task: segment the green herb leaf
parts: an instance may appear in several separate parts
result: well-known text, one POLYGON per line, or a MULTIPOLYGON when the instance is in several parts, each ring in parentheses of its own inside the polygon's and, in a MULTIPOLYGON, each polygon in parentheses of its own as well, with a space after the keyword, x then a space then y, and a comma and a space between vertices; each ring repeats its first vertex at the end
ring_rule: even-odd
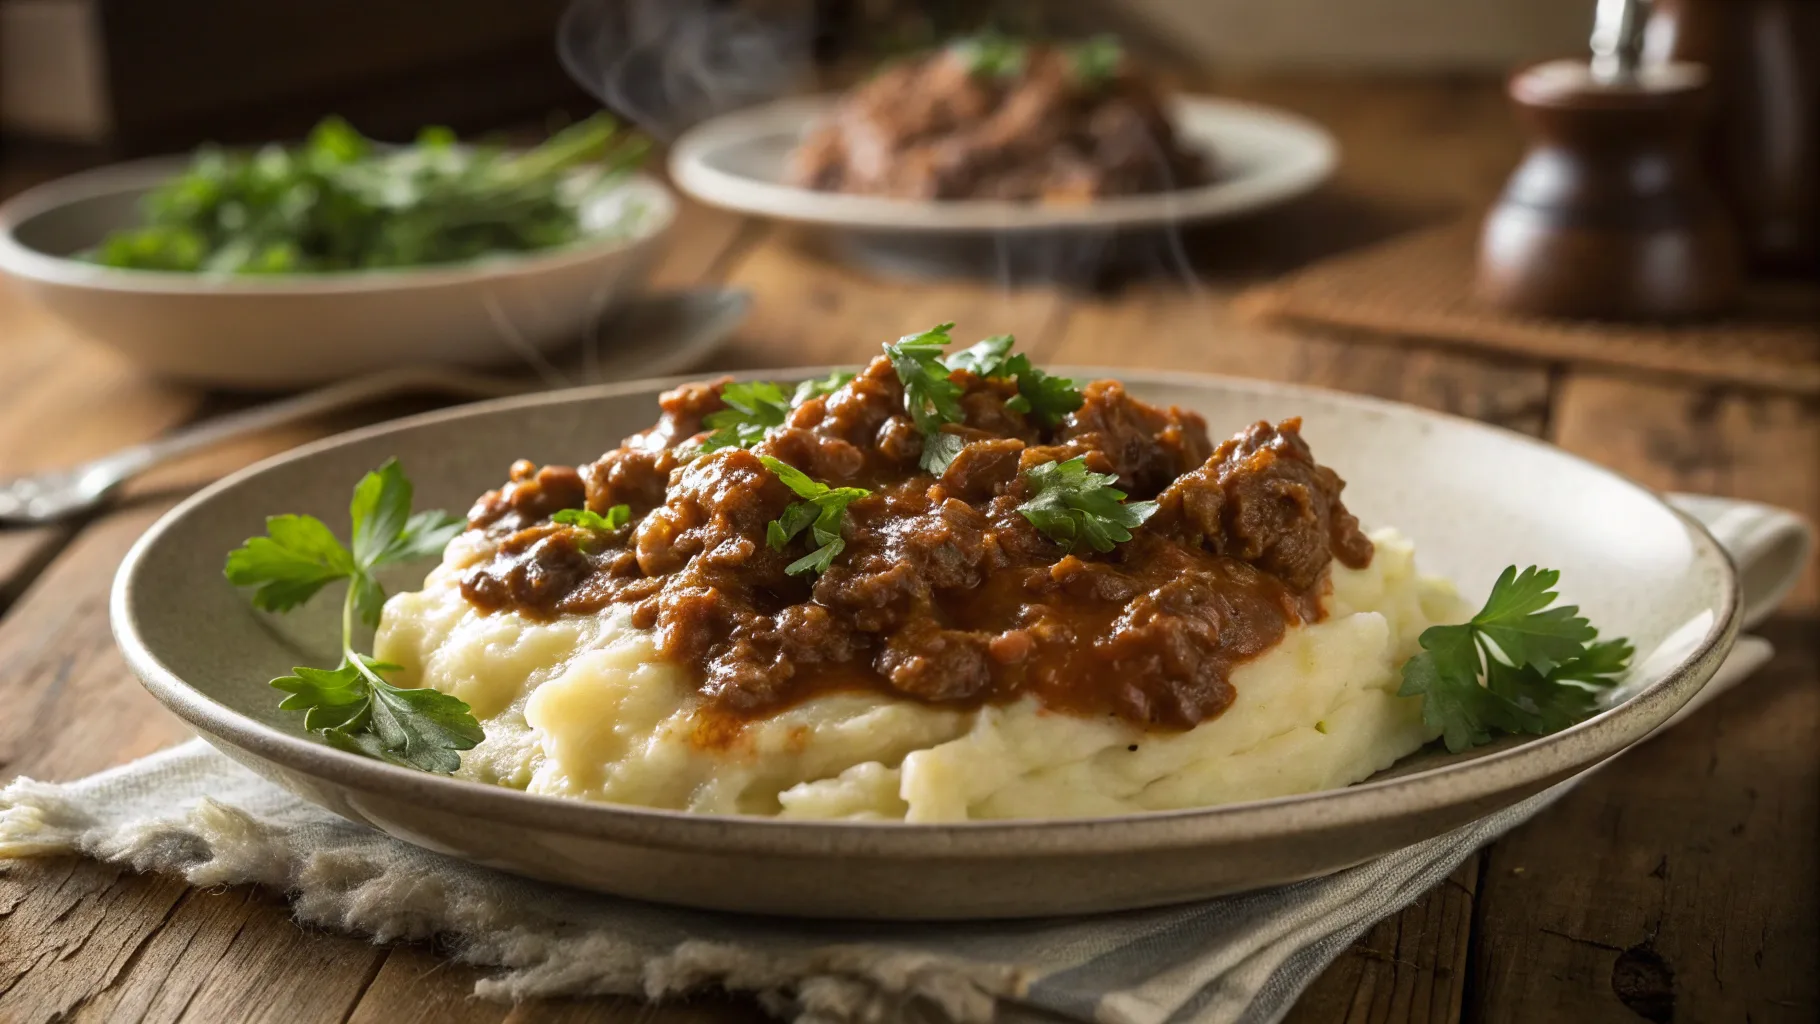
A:
POLYGON ((964 411, 960 403, 963 388, 949 379, 950 370, 941 361, 944 349, 952 340, 949 333, 954 328, 954 323, 944 323, 920 334, 905 336, 895 343, 886 343, 883 348, 905 390, 905 406, 926 442, 921 467, 934 473, 932 455, 941 449, 928 443, 944 424, 960 422, 964 419, 964 411))
POLYGON ((631 511, 629 505, 617 504, 610 507, 604 516, 587 509, 562 509, 552 515, 552 521, 556 523, 604 532, 614 532, 626 526, 630 522, 631 511))
POLYGON ((1016 377, 1019 393, 1007 403, 1007 407, 1033 416, 1047 427, 1058 426, 1067 415, 1080 407, 1085 401, 1070 379, 1050 375, 1034 366, 1026 355, 1018 354, 1005 361, 1004 374, 1016 377))
POLYGON ((1068 54, 1072 70, 1077 80, 1091 87, 1105 84, 1116 76, 1124 59, 1124 50, 1117 37, 1109 34, 1098 34, 1071 47, 1068 54))
POLYGON ((983 378, 1006 375, 1004 368, 1006 358, 1015 343, 1014 335, 1002 334, 989 337, 943 360, 944 365, 951 370, 965 370, 983 378))
POLYGON ((383 552, 399 539, 410 516, 413 488, 402 472, 397 459, 389 459, 378 469, 367 473, 355 488, 350 507, 355 561, 363 567, 371 567, 383 552))
POLYGON ((965 64, 970 72, 977 75, 1000 78, 1014 77, 1022 73, 1028 60, 1028 46, 1023 42, 993 30, 986 30, 950 44, 951 49, 965 64))
POLYGON ((111 234, 83 258, 123 268, 227 274, 311 273, 469 261, 492 253, 536 250, 629 230, 644 214, 630 203, 617 224, 584 224, 583 209, 643 157, 647 144, 604 115, 568 127, 532 151, 515 155, 487 146, 458 147, 448 129, 426 128, 412 147, 377 147, 339 118, 323 120, 301 145, 240 152, 201 148, 185 172, 149 191, 142 204, 142 223, 111 234))
POLYGON ((472 748, 483 736, 466 703, 435 691, 401 689, 386 682, 382 673, 399 669, 352 650, 352 631, 355 618, 376 626, 386 596, 372 571, 381 565, 436 554, 466 523, 437 510, 410 514, 413 487, 393 459, 358 482, 349 506, 353 550, 343 546, 319 519, 294 514, 268 518, 266 536, 251 538, 228 555, 224 571, 231 584, 254 587, 254 606, 277 613, 298 606, 334 580, 347 580, 342 619, 342 662, 333 670, 300 666, 270 684, 287 693, 279 708, 305 711, 304 725, 338 747, 429 771, 450 772, 460 766, 457 751, 472 748))
POLYGON ((450 540, 464 531, 468 525, 465 520, 441 510, 425 510, 409 517, 402 532, 381 553, 375 564, 387 564, 429 557, 439 557, 450 540))
POLYGON ((1119 543, 1132 539, 1131 531, 1157 511, 1156 502, 1123 503, 1127 495, 1113 486, 1117 475, 1090 472, 1084 455, 1061 462, 1044 463, 1025 471, 1023 477, 1036 493, 1017 510, 1036 527, 1070 552, 1084 544, 1099 552, 1109 552, 1119 543))
POLYGON ((842 388, 854 378, 855 374, 849 371, 833 371, 827 377, 802 381, 797 386, 791 398, 792 407, 799 406, 813 398, 826 396, 842 388))
POLYGON ((1598 710, 1598 690, 1614 685, 1635 651, 1622 639, 1595 643, 1597 633, 1573 606, 1549 607, 1559 596, 1552 590, 1559 578, 1558 571, 1509 567, 1500 575, 1482 610, 1465 624, 1429 627, 1418 639, 1422 649, 1404 665, 1400 696, 1422 696, 1424 722, 1440 731, 1449 750, 1457 752, 1489 742, 1495 734, 1544 734, 1564 729, 1598 710))
POLYGON ((1512 565, 1500 576, 1484 609, 1473 620, 1473 625, 1499 648, 1513 665, 1532 665, 1545 674, 1569 659, 1581 656, 1585 645, 1598 635, 1585 618, 1579 617, 1575 605, 1544 609, 1558 597, 1553 589, 1559 578, 1559 571, 1530 567, 1519 574, 1512 565))
POLYGON ((233 585, 257 587, 252 597, 255 607, 272 612, 284 612, 303 603, 329 583, 355 574, 356 568, 352 554, 344 548, 325 524, 311 515, 281 515, 267 518, 267 536, 251 538, 228 555, 224 574, 233 585))
POLYGON ((848 487, 833 488, 814 480, 790 465, 769 456, 760 456, 761 461, 797 496, 807 500, 791 503, 780 517, 767 525, 767 543, 774 550, 782 552, 793 539, 807 530, 815 546, 809 554, 789 564, 785 571, 792 576, 807 572, 824 573, 846 544, 842 535, 847 506, 871 493, 866 489, 848 487))
POLYGON ((919 464, 927 471, 937 475, 942 475, 964 447, 965 441, 958 435, 946 431, 925 437, 923 452, 919 464))
POLYGON ((732 447, 746 448, 762 440, 769 429, 784 425, 793 404, 777 383, 763 381, 731 382, 722 389, 721 399, 729 407, 710 414, 704 418, 703 424, 715 430, 702 446, 703 452, 732 447))

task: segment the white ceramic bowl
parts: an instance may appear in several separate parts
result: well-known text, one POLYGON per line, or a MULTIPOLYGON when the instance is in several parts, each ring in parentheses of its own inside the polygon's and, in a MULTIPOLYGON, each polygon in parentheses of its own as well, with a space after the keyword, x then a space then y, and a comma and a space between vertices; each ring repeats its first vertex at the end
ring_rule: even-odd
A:
POLYGON ((1258 419, 1302 414, 1312 448, 1348 480, 1347 503, 1369 526, 1396 525, 1414 540, 1423 570, 1446 575, 1477 601, 1506 564, 1558 567, 1565 599, 1579 603, 1607 636, 1628 636, 1642 652, 1616 706, 1559 734, 1506 741, 1459 755, 1422 751, 1357 787, 1210 808, 1102 819, 924 824, 789 821, 682 813, 558 799, 416 772, 333 750, 307 735, 266 682, 303 658, 333 659, 334 601, 279 619, 257 613, 220 575, 224 554, 277 512, 344 517, 349 488, 362 472, 395 455, 408 467, 424 507, 464 508, 515 459, 586 461, 653 420, 661 382, 642 382, 509 399, 411 418, 317 443, 243 471, 192 497, 150 530, 123 562, 112 597, 112 623, 127 661, 155 695, 228 755, 309 800, 409 842, 513 872, 645 899, 730 910, 839 917, 980 918, 1098 911, 1186 900, 1330 873, 1457 827, 1602 760, 1651 733, 1700 689, 1729 650, 1740 618, 1733 565, 1705 529, 1632 482, 1528 437, 1394 403, 1248 381, 1145 372, 1120 374, 1138 395, 1202 410, 1221 434, 1258 419))
POLYGON ((188 158, 157 158, 85 172, 37 187, 0 204, 0 269, 77 331, 161 375, 209 385, 265 389, 305 386, 399 365, 433 363, 479 366, 506 363, 581 338, 644 278, 675 215, 674 196, 649 176, 638 175, 598 199, 588 214, 606 221, 621 204, 630 204, 626 231, 540 252, 497 255, 459 264, 390 270, 251 276, 218 276, 107 268, 70 257, 100 241, 109 231, 137 223, 139 197, 186 166, 188 158))
POLYGON ((672 146, 670 170, 679 187, 704 202, 745 213, 852 230, 924 234, 1139 229, 1224 218, 1257 211, 1309 191, 1330 176, 1337 159, 1337 144, 1322 127, 1295 115, 1263 106, 1201 96, 1176 96, 1170 105, 1182 142, 1214 154, 1215 179, 1206 184, 1167 192, 1113 197, 1082 204, 1029 203, 1000 200, 916 200, 814 191, 786 182, 789 155, 807 131, 831 113, 839 98, 823 95, 787 99, 717 117, 690 130, 672 146))

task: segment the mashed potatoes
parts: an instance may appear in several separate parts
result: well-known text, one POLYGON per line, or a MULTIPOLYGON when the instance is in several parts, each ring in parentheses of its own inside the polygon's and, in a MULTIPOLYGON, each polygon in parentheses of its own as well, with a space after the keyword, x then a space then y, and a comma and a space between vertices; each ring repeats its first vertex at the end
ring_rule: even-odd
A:
POLYGON ((542 794, 711 813, 739 813, 809 819, 900 819, 918 822, 1105 815, 1202 806, 1345 786, 1385 768, 1433 737, 1420 721, 1420 700, 1395 697, 1401 669, 1424 628, 1471 614, 1446 582, 1416 575, 1412 545, 1392 530, 1375 533, 1376 555, 1364 571, 1334 565, 1325 621, 1291 630, 1280 645, 1231 673, 1237 701, 1218 717, 1184 732, 1148 733, 1118 717, 1080 718, 1045 710, 1032 700, 964 712, 865 693, 826 694, 749 724, 731 741, 712 736, 690 708, 693 689, 684 670, 657 659, 651 634, 632 627, 625 609, 540 623, 511 612, 483 615, 462 599, 460 572, 488 554, 478 533, 457 538, 419 592, 399 594, 387 604, 375 654, 402 667, 399 684, 431 686, 467 701, 487 731, 484 743, 465 753, 459 776, 542 794))

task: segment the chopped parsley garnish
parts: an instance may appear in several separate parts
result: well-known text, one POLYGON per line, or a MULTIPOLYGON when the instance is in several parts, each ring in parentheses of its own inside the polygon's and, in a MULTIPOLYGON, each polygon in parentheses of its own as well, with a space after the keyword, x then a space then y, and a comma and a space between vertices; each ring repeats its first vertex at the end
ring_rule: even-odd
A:
POLYGON ((801 381, 787 397, 783 385, 774 382, 762 381, 732 382, 723 387, 721 398, 727 407, 705 416, 703 423, 714 430, 701 446, 702 453, 730 447, 747 448, 763 439, 769 430, 784 425, 791 411, 812 398, 827 396, 853 379, 853 372, 836 371, 823 378, 801 381))
POLYGON ((1491 741, 1494 733, 1540 735, 1564 729, 1597 711, 1599 692, 1614 685, 1635 651, 1625 639, 1597 641, 1597 632, 1572 604, 1551 609, 1560 572, 1530 567, 1519 572, 1513 564, 1501 574, 1483 608, 1465 624, 1428 627, 1418 639, 1422 650, 1404 665, 1399 696, 1422 696, 1424 722, 1441 731, 1448 750, 1459 752, 1491 741))
POLYGON ((552 522, 602 532, 614 532, 626 526, 630 522, 631 510, 627 504, 617 504, 610 507, 604 516, 584 508, 559 510, 551 516, 552 522))
POLYGON ((1049 375, 1034 365, 1026 354, 1011 354, 1015 340, 1012 335, 997 335, 986 339, 944 360, 944 365, 951 370, 966 370, 982 378, 1014 378, 1020 392, 1007 401, 1006 408, 1035 416, 1044 426, 1055 427, 1069 413, 1079 408, 1083 400, 1072 380, 1049 375))
POLYGON ((1002 334, 989 337, 943 360, 944 365, 951 371, 964 370, 982 378, 1005 375, 1005 361, 1015 343, 1014 335, 1002 334))
POLYGON ((998 78, 1015 77, 1023 72, 1028 58, 1028 47, 1024 42, 994 30, 987 30, 951 43, 951 48, 965 63, 972 74, 998 78))
POLYGON ((797 496, 804 499, 787 507, 780 518, 769 523, 767 529, 767 542, 772 549, 781 553, 796 536, 808 530, 814 545, 813 551, 785 567, 791 576, 806 572, 823 573, 846 546, 842 534, 847 506, 854 501, 869 496, 869 490, 850 487, 833 488, 812 479, 792 466, 769 456, 760 456, 761 461, 797 496))
POLYGON ((1052 376, 1035 367, 1025 355, 1017 354, 1005 361, 1002 375, 1016 377, 1019 393, 1005 403, 1007 408, 1034 416, 1047 427, 1056 427, 1065 417, 1083 404, 1083 398, 1070 379, 1052 376))
POLYGON ((966 416, 959 401, 964 389, 949 378, 952 372, 965 371, 982 378, 1012 378, 1019 391, 1006 402, 1006 408, 1033 416, 1044 425, 1054 427, 1082 404, 1082 396, 1069 379, 1051 376, 1036 368, 1027 355, 1011 353, 1015 340, 1012 335, 994 335, 950 356, 943 357, 954 324, 948 323, 883 346, 905 390, 905 405, 925 440, 920 468, 940 475, 965 444, 961 438, 942 429, 945 424, 962 422, 966 416))
POLYGON ((824 397, 842 388, 854 378, 855 374, 850 371, 834 371, 824 378, 804 380, 798 384, 792 396, 792 406, 799 406, 813 398, 824 397))
POLYGON ((426 771, 449 773, 460 767, 458 751, 472 748, 484 735, 465 702, 432 689, 394 687, 383 676, 400 668, 353 650, 355 616, 370 626, 377 625, 386 594, 373 573, 382 566, 437 554, 466 524, 442 511, 410 512, 414 490, 394 458, 368 474, 356 486, 350 506, 353 545, 344 547, 322 520, 304 514, 268 517, 266 536, 251 538, 228 555, 224 573, 233 585, 253 587, 253 606, 269 612, 284 612, 301 605, 334 580, 347 581, 342 612, 342 659, 335 669, 300 667, 270 683, 289 694, 278 707, 306 711, 304 726, 338 748, 426 771))
POLYGON ((1083 83, 1090 85, 1100 85, 1116 77, 1124 56, 1123 48, 1117 37, 1109 34, 1100 34, 1078 43, 1071 47, 1068 54, 1075 77, 1083 83))
POLYGON ((746 448, 762 440, 769 429, 783 425, 793 405, 779 384, 765 381, 730 382, 722 389, 721 398, 727 408, 708 414, 702 422, 714 431, 701 446, 704 452, 730 447, 746 448))
POLYGON ((1069 551, 1076 551, 1084 544, 1099 552, 1109 552, 1119 543, 1132 539, 1131 531, 1157 511, 1157 502, 1124 502, 1127 494, 1113 486, 1117 475, 1089 472, 1084 455, 1061 462, 1044 463, 1023 472, 1023 477, 1036 493, 1017 510, 1038 529, 1069 551))
POLYGON ((951 341, 952 323, 943 323, 920 334, 904 336, 894 343, 886 343, 883 348, 904 388, 906 411, 910 414, 925 442, 921 465, 927 471, 940 473, 946 466, 943 455, 950 461, 959 446, 935 440, 943 434, 941 428, 944 424, 961 422, 965 417, 960 402, 962 387, 950 380, 950 369, 941 361, 944 350, 951 341))

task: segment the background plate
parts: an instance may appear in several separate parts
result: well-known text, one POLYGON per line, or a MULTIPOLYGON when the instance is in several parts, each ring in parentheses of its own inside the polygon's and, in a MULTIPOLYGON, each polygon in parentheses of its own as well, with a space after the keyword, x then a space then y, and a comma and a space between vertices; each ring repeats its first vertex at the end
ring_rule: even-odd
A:
POLYGON ((688 132, 671 148, 670 169, 675 184, 702 201, 734 210, 779 219, 870 231, 978 232, 1145 228, 1230 217, 1266 208, 1313 189, 1333 171, 1338 148, 1329 133, 1312 122, 1272 108, 1210 97, 1178 96, 1171 101, 1177 128, 1186 144, 1212 153, 1216 178, 1211 184, 1169 192, 1110 198, 1079 206, 987 200, 922 201, 818 192, 784 183, 788 156, 806 130, 833 110, 838 97, 821 95, 787 99, 713 118, 688 132))

